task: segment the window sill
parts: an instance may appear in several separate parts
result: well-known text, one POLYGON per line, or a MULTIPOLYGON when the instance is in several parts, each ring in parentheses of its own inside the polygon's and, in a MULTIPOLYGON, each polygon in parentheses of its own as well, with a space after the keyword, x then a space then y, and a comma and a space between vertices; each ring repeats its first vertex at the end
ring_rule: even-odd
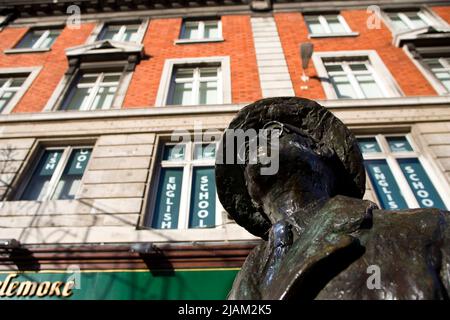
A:
POLYGON ((32 49, 28 48, 19 49, 7 49, 3 51, 6 54, 13 54, 30 53, 35 53, 46 52, 51 51, 51 48, 32 49))
POLYGON ((314 34, 310 34, 309 33, 308 38, 325 38, 344 37, 354 37, 359 36, 359 32, 349 32, 347 33, 336 33, 314 34))
POLYGON ((190 44, 203 43, 218 42, 222 42, 225 40, 222 38, 217 38, 215 39, 192 39, 194 40, 188 39, 179 39, 174 41, 174 44, 190 44))

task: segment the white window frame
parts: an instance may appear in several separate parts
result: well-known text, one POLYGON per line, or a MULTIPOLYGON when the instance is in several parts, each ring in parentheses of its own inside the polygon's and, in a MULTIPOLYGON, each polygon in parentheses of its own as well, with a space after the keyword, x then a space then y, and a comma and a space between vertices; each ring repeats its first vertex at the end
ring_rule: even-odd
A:
MULTIPOLYGON (((18 90, 14 96, 9 102, 3 109, 0 114, 6 114, 10 113, 20 100, 38 75, 42 68, 42 65, 37 67, 12 68, 0 68, 0 75, 7 75, 13 77, 17 74, 21 74, 28 73, 28 75, 26 79, 19 90, 18 90)), ((1 87, 0 90, 1 92, 1 87)))
POLYGON ((195 20, 183 20, 180 32, 179 37, 175 42, 175 44, 191 43, 204 42, 219 42, 224 40, 222 30, 222 22, 220 18, 215 19, 195 20), (190 24, 194 24, 194 23, 198 23, 198 27, 200 38, 190 39, 183 38, 185 34, 186 25, 190 24), (217 23, 218 32, 218 36, 214 38, 205 38, 204 35, 205 25, 212 22, 217 23))
MULTIPOLYGON (((50 30, 59 29, 61 34, 62 30, 63 31, 65 24, 59 23, 55 23, 47 24, 47 23, 37 28, 30 27, 27 31, 21 38, 14 46, 13 48, 3 50, 5 54, 28 53, 39 52, 43 52, 50 51, 54 43, 50 47, 40 48, 39 47, 45 39, 50 34, 50 30), (37 30, 46 30, 40 37, 38 41, 30 48, 16 48, 17 45, 23 40, 26 35, 30 32, 36 31, 37 30)), ((61 35, 59 33, 58 37, 61 35)))
MULTIPOLYGON (((416 158, 422 166, 431 182, 447 208, 450 208, 450 197, 441 191, 445 190, 443 185, 435 174, 435 172, 424 156, 420 149, 414 142, 410 134, 379 134, 375 135, 358 135, 357 138, 375 138, 381 150, 380 152, 363 154, 364 160, 385 160, 400 190, 407 205, 410 209, 421 208, 396 159, 416 158), (414 151, 396 152, 392 152, 389 147, 386 137, 405 137, 413 150, 414 151)), ((379 204, 379 200, 375 192, 376 188, 368 177, 367 182, 369 183, 373 197, 379 204)), ((366 177, 370 176, 366 169, 366 177)))
POLYGON ((149 23, 149 19, 127 20, 120 19, 122 20, 113 20, 103 21, 97 24, 91 33, 86 42, 86 44, 90 44, 99 41, 107 41, 105 40, 97 40, 100 35, 103 31, 106 26, 110 25, 121 25, 123 28, 127 25, 136 24, 140 24, 136 37, 136 41, 131 43, 141 44, 145 35, 149 23))
MULTIPOLYGON (((428 81, 436 91, 439 95, 450 95, 450 91, 449 91, 426 65, 421 61, 415 58, 413 54, 408 48, 405 44, 402 49, 428 81)), ((423 59, 433 58, 432 56, 428 57, 426 57, 423 59)))
POLYGON ((160 141, 158 149, 158 154, 156 158, 158 162, 154 169, 155 174, 152 179, 150 190, 154 190, 150 194, 149 201, 150 205, 146 213, 145 225, 143 227, 155 230, 163 231, 178 230, 190 230, 213 229, 221 227, 223 223, 222 213, 224 210, 219 200, 216 189, 215 210, 215 226, 206 228, 189 228, 190 207, 191 203, 192 185, 193 171, 194 167, 214 167, 215 163, 215 159, 199 160, 193 160, 194 157, 195 145, 210 144, 215 143, 217 153, 218 142, 197 141, 189 138, 183 139, 183 143, 160 141), (183 179, 180 194, 180 205, 178 219, 178 226, 174 229, 156 229, 152 227, 153 221, 155 218, 155 211, 161 171, 162 168, 183 168, 183 179), (180 161, 170 160, 162 160, 164 146, 180 145, 185 144, 185 159, 180 161))
POLYGON ((205 68, 208 64, 213 65, 220 65, 221 75, 221 85, 222 93, 221 97, 218 97, 218 101, 223 101, 217 104, 231 104, 231 83, 230 60, 229 56, 222 56, 218 57, 187 58, 175 59, 166 59, 163 70, 156 100, 156 106, 168 106, 171 90, 171 86, 176 68, 190 67, 194 67, 205 64, 205 68))
MULTIPOLYGON (((122 105, 127 91, 133 75, 134 71, 125 71, 126 61, 106 61, 104 62, 98 62, 82 64, 78 70, 71 75, 64 75, 60 81, 46 105, 43 111, 79 112, 84 110, 65 110, 61 109, 67 97, 70 93, 70 91, 75 83, 80 73, 100 73, 107 68, 117 68, 122 74, 112 105, 109 109, 119 109, 122 105)), ((88 110, 91 112, 99 111, 101 110, 88 110)))
MULTIPOLYGON (((78 88, 88 88, 92 88, 91 92, 88 97, 86 105, 80 107, 77 111, 82 111, 93 110, 92 105, 101 87, 110 87, 106 84, 116 84, 117 86, 116 92, 115 92, 111 106, 107 108, 103 109, 103 108, 98 110, 105 110, 110 109, 114 106, 114 101, 118 93, 121 82, 123 76, 123 72, 100 72, 96 73, 86 72, 86 74, 93 75, 97 77, 94 83, 81 84, 77 83, 73 83, 70 87, 66 96, 63 100, 61 107, 62 107, 67 103, 70 96, 71 96, 72 92, 75 93, 78 88), (118 75, 120 79, 116 82, 107 83, 103 81, 105 74, 109 76, 110 75, 118 75), (74 88, 75 85, 77 88, 74 88)), ((84 75, 80 75, 81 77, 84 75)))
MULTIPOLYGON (((328 72, 325 67, 324 61, 335 59, 343 61, 348 60, 359 60, 363 61, 367 59, 374 78, 385 96, 377 98, 359 98, 361 99, 370 100, 404 96, 400 88, 380 58, 375 50, 356 50, 354 51, 314 52, 312 58, 312 59, 319 77, 323 79, 329 79, 328 72)), ((344 100, 339 98, 330 80, 326 81, 321 81, 323 88, 328 99, 333 99, 344 100)), ((348 99, 352 101, 357 99, 348 99)))
MULTIPOLYGON (((39 152, 37 156, 33 158, 34 162, 27 172, 14 198, 18 201, 39 201, 60 200, 64 199, 52 199, 62 175, 71 155, 73 150, 82 149, 91 149, 91 157, 94 148, 93 145, 70 145, 68 146, 61 146, 43 147, 39 152), (32 179, 38 165, 46 151, 51 150, 63 150, 61 156, 53 174, 49 182, 49 186, 46 192, 41 199, 31 200, 21 200, 22 196, 29 184, 32 179)), ((79 187, 75 195, 74 199, 78 199, 79 194, 83 184, 83 180, 90 164, 90 158, 89 161, 85 168, 79 187)))
POLYGON ((304 19, 307 26, 308 32, 309 33, 308 37, 311 38, 331 37, 348 36, 356 36, 360 34, 357 32, 353 32, 347 23, 344 17, 340 14, 320 14, 316 15, 312 14, 304 15, 304 19), (322 27, 326 31, 323 33, 313 33, 309 32, 308 20, 313 18, 318 19, 322 27), (344 32, 333 32, 330 27, 327 19, 325 19, 329 16, 336 17, 345 30, 344 32))
MULTIPOLYGON (((175 84, 184 83, 192 83, 192 90, 191 103, 183 105, 199 105, 200 93, 200 83, 206 81, 216 81, 217 85, 217 99, 218 101, 214 104, 222 104, 223 95, 219 94, 223 91, 222 78, 222 71, 220 66, 214 65, 210 67, 208 66, 202 67, 198 66, 188 67, 193 69, 193 77, 189 78, 177 79, 176 76, 177 69, 174 70, 172 77, 171 85, 169 90, 168 99, 166 102, 169 105, 174 105, 172 103, 174 96, 175 88, 175 84), (201 77, 200 70, 200 69, 204 68, 215 68, 217 71, 217 76, 213 77, 201 77)), ((182 67, 178 69, 184 69, 182 67)))
POLYGON ((446 28, 449 27, 448 23, 437 14, 431 9, 427 6, 423 6, 415 10, 407 9, 402 10, 401 8, 397 10, 393 11, 381 11, 381 16, 387 26, 394 35, 399 34, 411 32, 422 28, 415 28, 410 22, 408 17, 406 17, 405 12, 418 12, 419 16, 425 21, 432 27, 442 27, 446 28), (407 30, 397 30, 389 15, 393 13, 398 13, 401 20, 405 22, 411 29, 407 30))

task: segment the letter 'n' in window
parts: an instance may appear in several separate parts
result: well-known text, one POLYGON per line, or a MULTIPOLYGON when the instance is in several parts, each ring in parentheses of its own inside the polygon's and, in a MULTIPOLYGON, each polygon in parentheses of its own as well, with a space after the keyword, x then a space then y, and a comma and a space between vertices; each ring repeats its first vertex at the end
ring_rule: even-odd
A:
POLYGON ((390 136, 379 135, 358 138, 359 145, 364 157, 365 167, 373 190, 381 208, 388 210, 392 210, 412 208, 430 208, 449 209, 448 200, 430 173, 426 164, 410 140, 409 135, 394 135, 390 136))
POLYGON ((159 161, 152 189, 153 191, 151 204, 146 224, 149 227, 156 229, 177 229, 200 228, 211 228, 220 224, 220 205, 217 199, 214 172, 214 164, 216 147, 215 143, 188 142, 175 144, 171 143, 165 143, 160 150, 159 161))

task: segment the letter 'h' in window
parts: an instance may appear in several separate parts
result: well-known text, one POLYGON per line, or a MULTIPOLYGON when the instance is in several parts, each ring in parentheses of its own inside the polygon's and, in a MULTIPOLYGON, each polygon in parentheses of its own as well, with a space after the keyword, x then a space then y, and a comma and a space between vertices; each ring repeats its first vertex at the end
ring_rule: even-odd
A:
POLYGON ((411 208, 432 208, 447 209, 442 192, 433 181, 432 177, 429 176, 426 164, 410 142, 409 136, 401 135, 386 136, 382 135, 358 138, 359 145, 364 157, 365 166, 372 188, 375 193, 381 208, 388 210, 393 210, 411 208))
POLYGON ((19 200, 36 200, 40 201, 51 200, 74 199, 78 192, 83 174, 89 161, 92 149, 89 147, 70 147, 60 148, 57 147, 53 148, 46 148, 42 153, 30 175, 20 191, 19 196, 19 200))
POLYGON ((219 203, 217 199, 214 172, 214 166, 216 143, 198 143, 190 142, 175 144, 167 143, 163 145, 160 157, 160 163, 153 188, 154 192, 154 200, 146 226, 158 229, 178 229, 215 227, 218 223, 219 203))

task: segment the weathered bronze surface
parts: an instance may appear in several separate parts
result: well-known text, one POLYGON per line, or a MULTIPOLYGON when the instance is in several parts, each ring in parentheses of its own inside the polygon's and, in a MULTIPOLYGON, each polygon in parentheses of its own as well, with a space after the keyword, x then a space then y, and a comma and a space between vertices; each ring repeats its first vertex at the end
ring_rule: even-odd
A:
MULTIPOLYGON (((450 212, 434 209, 421 209, 394 211, 380 211, 374 203, 361 199, 365 191, 365 174, 362 157, 355 138, 342 122, 314 101, 300 98, 271 98, 258 101, 242 109, 230 124, 228 130, 241 129, 260 129, 270 121, 276 121, 294 129, 284 131, 279 138, 279 171, 273 175, 261 175, 261 163, 243 163, 224 161, 224 154, 236 147, 223 135, 216 162, 216 181, 219 198, 224 207, 237 223, 264 240, 251 252, 234 282, 228 299, 448 299, 450 290, 450 212), (373 267, 378 268, 380 282, 374 288, 368 281, 373 267)), ((268 149, 257 150, 263 154, 268 149)))

